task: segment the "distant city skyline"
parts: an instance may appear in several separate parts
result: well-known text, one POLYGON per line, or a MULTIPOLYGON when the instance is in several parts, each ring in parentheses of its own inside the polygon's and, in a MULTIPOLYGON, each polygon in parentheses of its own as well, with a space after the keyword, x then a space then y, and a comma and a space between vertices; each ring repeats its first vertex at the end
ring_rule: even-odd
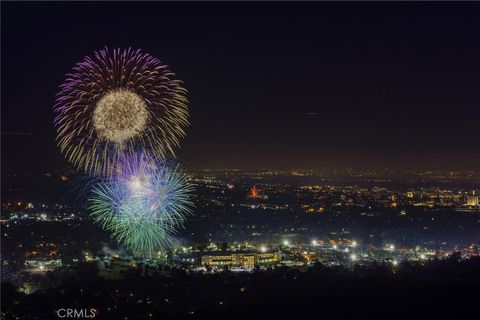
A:
POLYGON ((104 46, 141 48, 158 57, 175 71, 189 91, 190 126, 178 157, 185 167, 311 169, 369 168, 430 169, 480 169, 479 127, 480 101, 477 91, 480 81, 480 38, 479 3, 425 5, 409 3, 349 4, 306 3, 302 6, 286 3, 275 5, 238 3, 220 4, 146 3, 140 7, 130 3, 119 3, 114 6, 94 3, 66 3, 28 4, 18 3, 4 3, 2 13, 2 166, 4 172, 19 172, 61 170, 69 166, 56 147, 53 119, 54 98, 65 74, 81 59, 104 46))

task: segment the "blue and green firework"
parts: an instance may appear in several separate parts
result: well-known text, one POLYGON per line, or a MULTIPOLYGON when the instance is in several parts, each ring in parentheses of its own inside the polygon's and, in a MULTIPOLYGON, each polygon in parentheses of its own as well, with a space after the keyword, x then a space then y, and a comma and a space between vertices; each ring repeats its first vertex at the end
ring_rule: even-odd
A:
POLYGON ((132 160, 123 161, 116 171, 116 176, 111 179, 102 181, 93 188, 93 194, 89 201, 89 205, 94 221, 105 229, 111 232, 112 236, 121 244, 135 251, 150 254, 155 251, 172 245, 172 239, 179 227, 183 226, 186 216, 190 214, 193 206, 190 197, 193 190, 186 176, 177 168, 171 169, 162 164, 158 166, 151 161, 146 161, 142 158, 138 157, 132 160))

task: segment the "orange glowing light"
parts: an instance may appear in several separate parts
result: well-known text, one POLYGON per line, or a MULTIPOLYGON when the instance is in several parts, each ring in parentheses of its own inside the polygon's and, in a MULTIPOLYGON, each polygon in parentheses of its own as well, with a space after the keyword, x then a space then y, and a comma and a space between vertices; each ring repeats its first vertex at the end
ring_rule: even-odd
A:
POLYGON ((252 199, 256 199, 261 198, 260 194, 259 193, 259 189, 257 189, 255 185, 254 185, 250 190, 248 197, 248 198, 252 199))
POLYGON ((40 253, 36 251, 32 251, 30 252, 26 252, 25 255, 26 257, 35 256, 39 254, 40 253))

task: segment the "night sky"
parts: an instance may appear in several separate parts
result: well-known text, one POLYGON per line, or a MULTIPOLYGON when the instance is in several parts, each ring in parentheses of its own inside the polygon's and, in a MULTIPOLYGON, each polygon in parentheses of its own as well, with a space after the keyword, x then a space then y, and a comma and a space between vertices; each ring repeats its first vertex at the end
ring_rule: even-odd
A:
POLYGON ((480 3, 449 4, 337 3, 171 3, 2 3, 2 172, 21 172, 59 170, 68 167, 56 146, 53 119, 54 96, 65 75, 79 60, 104 46, 141 48, 169 65, 189 90, 191 124, 178 156, 186 167, 269 168, 413 168, 480 169, 480 3))

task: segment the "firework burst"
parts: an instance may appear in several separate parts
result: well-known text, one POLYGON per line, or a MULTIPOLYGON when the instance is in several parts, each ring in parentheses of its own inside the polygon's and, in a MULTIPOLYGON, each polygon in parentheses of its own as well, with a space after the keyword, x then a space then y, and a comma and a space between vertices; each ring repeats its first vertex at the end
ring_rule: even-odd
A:
POLYGON ((189 199, 193 190, 186 177, 178 168, 173 170, 164 166, 156 167, 152 162, 135 160, 130 162, 122 162, 121 168, 117 170, 115 178, 98 184, 93 190, 93 195, 90 199, 89 204, 91 215, 96 223, 112 233, 113 237, 120 243, 138 252, 150 254, 155 251, 172 245, 172 237, 185 220, 186 215, 191 213, 192 203, 189 199))
POLYGON ((54 121, 57 131, 57 141, 61 151, 76 168, 93 175, 110 176, 119 159, 141 153, 145 153, 162 161, 178 147, 181 139, 185 136, 185 128, 188 124, 188 115, 186 93, 179 80, 174 79, 175 74, 165 65, 150 55, 139 50, 127 49, 118 49, 110 50, 106 48, 94 53, 93 57, 86 57, 73 68, 73 72, 68 74, 57 95, 54 109, 56 116, 54 121))

